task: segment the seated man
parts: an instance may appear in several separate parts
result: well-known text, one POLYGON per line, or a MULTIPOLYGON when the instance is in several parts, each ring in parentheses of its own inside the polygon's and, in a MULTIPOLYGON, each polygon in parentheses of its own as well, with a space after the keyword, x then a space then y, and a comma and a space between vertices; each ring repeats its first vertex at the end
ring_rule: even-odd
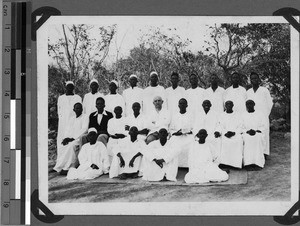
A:
POLYGON ((138 131, 138 138, 140 141, 140 139, 144 141, 145 140, 147 135, 149 132, 150 131, 146 128, 147 126, 147 122, 146 117, 142 114, 140 113, 141 107, 140 103, 136 102, 132 104, 132 109, 133 113, 132 113, 126 117, 126 124, 125 128, 128 132, 130 128, 130 127, 134 126, 137 127, 138 131))
POLYGON ((79 168, 70 168, 70 169, 67 175, 67 179, 79 179, 84 180, 89 179, 93 179, 102 175, 103 174, 107 174, 109 170, 109 163, 107 151, 105 145, 101 142, 97 142, 97 130, 94 128, 90 128, 88 131, 88 137, 89 143, 84 144, 81 149, 78 156, 79 164, 79 168))
POLYGON ((119 141, 120 140, 126 137, 127 133, 125 130, 125 119, 122 115, 123 110, 122 109, 120 106, 116 106, 114 110, 115 117, 109 120, 108 123, 107 130, 110 136, 107 144, 108 156, 109 154, 110 163, 111 163, 113 156, 113 154, 112 149, 116 146, 118 145, 119 141))
POLYGON ((114 154, 111 166, 109 173, 110 178, 116 177, 120 175, 120 179, 134 178, 138 177, 141 168, 142 152, 146 145, 144 141, 137 139, 138 131, 137 127, 130 127, 129 134, 130 136, 123 139, 112 149, 114 154))
POLYGON ((82 114, 83 108, 81 103, 76 103, 73 110, 75 113, 75 115, 71 117, 68 121, 66 128, 64 132, 63 139, 58 142, 56 164, 52 170, 58 172, 62 175, 66 175, 70 167, 76 165, 79 146, 80 137, 88 130, 88 118, 82 114))
POLYGON ((188 167, 188 155, 190 148, 191 144, 194 140, 192 133, 192 113, 186 111, 188 106, 187 100, 183 98, 181 98, 178 103, 179 111, 177 109, 177 112, 173 114, 172 119, 170 125, 170 132, 172 136, 169 142, 172 142, 174 146, 178 147, 180 149, 180 153, 178 159, 178 166, 181 167, 188 167))
POLYGON ((195 122, 193 128, 193 132, 194 136, 196 136, 200 129, 204 129, 207 131, 208 135, 206 139, 206 142, 211 146, 211 150, 213 155, 213 159, 215 163, 219 163, 220 154, 221 148, 221 130, 219 122, 219 118, 220 114, 216 113, 217 112, 211 110, 211 102, 208 100, 204 100, 202 104, 202 106, 204 111, 197 114, 196 115, 195 122))
POLYGON ((148 144, 153 141, 159 139, 159 135, 158 132, 161 128, 165 128, 168 129, 171 120, 169 111, 164 108, 163 107, 163 102, 164 102, 160 96, 156 96, 155 98, 154 96, 153 103, 155 108, 152 109, 148 115, 146 115, 148 122, 147 128, 150 130, 149 134, 146 139, 146 144, 148 144))
POLYGON ((229 177, 227 173, 219 168, 217 164, 213 163, 212 152, 211 154, 210 145, 206 142, 206 138, 208 135, 205 129, 201 129, 197 134, 199 141, 194 141, 191 149, 189 153, 189 172, 186 174, 184 179, 186 183, 198 183, 217 182, 226 181, 229 177))
POLYGON ((233 101, 226 101, 225 104, 226 111, 220 116, 220 124, 222 132, 222 142, 220 160, 220 164, 231 166, 237 168, 242 168, 243 150, 243 140, 241 135, 242 125, 242 120, 238 113, 233 112, 233 101))
POLYGON ((159 130, 159 140, 153 142, 148 145, 143 154, 143 180, 154 181, 168 180, 172 181, 176 181, 176 178, 178 170, 178 158, 179 150, 170 143, 172 142, 168 142, 168 133, 166 129, 163 128, 159 130))
POLYGON ((247 112, 243 114, 242 118, 243 120, 243 129, 244 151, 244 166, 250 165, 254 164, 263 169, 265 162, 264 153, 265 145, 266 145, 263 133, 262 131, 265 131, 264 117, 263 117, 262 113, 255 111, 254 107, 256 103, 252 100, 247 100, 246 103, 247 112))

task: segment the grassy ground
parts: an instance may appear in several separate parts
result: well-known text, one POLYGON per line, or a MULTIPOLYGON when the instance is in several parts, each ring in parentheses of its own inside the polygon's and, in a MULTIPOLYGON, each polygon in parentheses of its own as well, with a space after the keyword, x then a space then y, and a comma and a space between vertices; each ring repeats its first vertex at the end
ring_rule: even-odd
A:
MULTIPOLYGON (((65 183, 60 187, 54 184, 49 184, 49 202, 135 202, 186 201, 192 202, 207 201, 289 201, 291 192, 290 187, 290 138, 284 138, 284 133, 276 132, 271 134, 271 154, 266 161, 265 168, 260 171, 248 171, 248 183, 243 185, 211 186, 161 186, 145 184, 106 184, 79 182, 65 183), (61 192, 56 192, 58 190, 61 192)), ((53 162, 49 162, 49 167, 53 166, 53 162)), ((50 174, 49 179, 52 179, 50 174)))

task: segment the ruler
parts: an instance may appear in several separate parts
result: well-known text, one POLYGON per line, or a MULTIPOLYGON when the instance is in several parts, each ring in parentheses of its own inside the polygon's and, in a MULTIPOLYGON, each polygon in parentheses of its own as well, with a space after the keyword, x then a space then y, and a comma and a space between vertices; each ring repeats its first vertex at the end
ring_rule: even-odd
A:
POLYGON ((14 225, 25 224, 25 219, 26 165, 25 132, 26 116, 25 112, 26 90, 26 35, 26 2, 3 2, 3 28, 2 33, 3 37, 2 48, 2 117, 2 161, 1 165, 2 169, 2 176, 1 180, 2 184, 1 205, 1 223, 5 225, 14 225))

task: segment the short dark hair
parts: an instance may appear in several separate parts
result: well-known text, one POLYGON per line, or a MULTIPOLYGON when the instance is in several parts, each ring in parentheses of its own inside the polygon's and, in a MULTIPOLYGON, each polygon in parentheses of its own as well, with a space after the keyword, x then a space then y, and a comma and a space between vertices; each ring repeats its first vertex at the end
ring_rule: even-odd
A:
POLYGON ((105 99, 103 97, 99 97, 96 99, 96 103, 98 100, 102 100, 105 104, 105 99))

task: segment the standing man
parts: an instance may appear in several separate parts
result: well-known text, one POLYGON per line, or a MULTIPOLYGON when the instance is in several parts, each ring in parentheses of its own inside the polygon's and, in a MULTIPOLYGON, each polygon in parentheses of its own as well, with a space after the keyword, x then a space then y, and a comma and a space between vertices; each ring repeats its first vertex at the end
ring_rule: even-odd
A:
POLYGON ((217 75, 216 74, 212 74, 210 77, 210 80, 211 86, 205 90, 205 96, 204 98, 210 101, 211 105, 211 110, 218 113, 223 113, 224 111, 224 101, 223 99, 225 90, 221 87, 218 85, 219 79, 217 75))
POLYGON ((233 111, 238 113, 242 113, 246 112, 246 108, 245 104, 246 100, 246 89, 243 87, 239 85, 240 81, 240 75, 236 72, 234 72, 231 77, 232 86, 228 87, 225 92, 225 95, 224 100, 231 100, 233 103, 233 111))
POLYGON ((123 98, 120 94, 117 93, 118 86, 118 82, 114 80, 110 82, 109 86, 110 94, 108 94, 104 97, 106 105, 106 110, 112 113, 113 113, 116 106, 120 106, 123 109, 125 109, 125 102, 123 98))
POLYGON ((129 78, 130 87, 124 90, 123 92, 123 96, 125 103, 125 116, 133 115, 132 114, 132 104, 136 102, 138 102, 142 107, 142 101, 143 89, 137 87, 137 84, 138 80, 136 75, 132 74, 129 78))
POLYGON ((252 99, 255 103, 255 110, 261 112, 263 115, 266 127, 266 131, 264 133, 264 138, 266 143, 266 147, 264 151, 264 154, 269 155, 270 153, 270 137, 269 139, 270 128, 269 115, 270 115, 273 104, 272 98, 268 89, 260 85, 261 82, 258 74, 254 72, 252 72, 250 76, 250 80, 251 82, 252 88, 247 91, 247 99, 252 99))
POLYGON ((196 74, 191 74, 189 78, 190 84, 191 84, 191 88, 187 89, 186 92, 186 98, 189 105, 187 109, 187 111, 191 113, 194 120, 196 112, 201 112, 202 110, 201 104, 202 104, 204 92, 204 89, 198 87, 198 78, 196 74))
POLYGON ((81 97, 78 95, 74 94, 74 83, 71 81, 67 81, 66 83, 65 90, 66 88, 66 93, 60 96, 59 96, 57 104, 58 122, 57 144, 57 148, 59 146, 61 141, 63 137, 62 137, 65 131, 66 126, 69 119, 70 118, 75 115, 74 111, 73 110, 74 104, 79 103, 83 102, 82 101, 81 97))
POLYGON ((83 99, 83 113, 87 115, 89 115, 93 112, 97 110, 96 107, 96 99, 99 97, 103 97, 105 96, 98 91, 99 87, 99 84, 97 80, 96 79, 92 79, 90 82, 90 86, 91 92, 90 92, 86 94, 85 95, 83 99))
POLYGON ((172 86, 166 89, 166 94, 167 108, 170 112, 171 116, 177 112, 178 112, 178 103, 180 99, 184 97, 185 91, 186 90, 182 87, 178 86, 178 84, 180 80, 179 74, 177 72, 173 72, 171 75, 171 80, 172 86))
POLYGON ((157 72, 154 72, 154 71, 150 73, 150 86, 144 89, 143 94, 143 113, 146 115, 150 113, 154 108, 153 103, 153 98, 157 96, 160 96, 164 103, 164 105, 166 105, 165 100, 166 102, 166 96, 164 87, 158 85, 158 76, 157 72))

